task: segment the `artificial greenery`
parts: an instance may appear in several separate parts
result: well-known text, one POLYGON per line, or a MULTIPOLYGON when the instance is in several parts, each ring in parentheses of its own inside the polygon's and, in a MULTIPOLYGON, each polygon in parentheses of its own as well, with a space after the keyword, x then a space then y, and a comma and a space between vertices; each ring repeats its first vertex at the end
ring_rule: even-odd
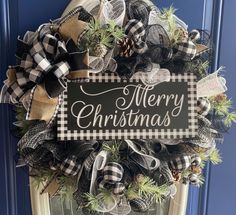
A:
POLYGON ((199 78, 200 79, 204 78, 207 74, 207 71, 209 67, 209 63, 210 64, 208 60, 203 61, 200 59, 198 59, 191 62, 188 62, 186 63, 188 71, 194 72, 199 78))
POLYGON ((211 106, 211 107, 215 112, 215 113, 223 118, 224 118, 224 124, 229 127, 233 126, 232 125, 232 123, 236 123, 236 112, 231 112, 232 107, 233 109, 233 104, 231 100, 227 98, 228 97, 224 94, 221 94, 210 98, 211 106))
POLYGON ((229 110, 232 106, 232 101, 226 98, 228 97, 224 94, 220 94, 222 95, 218 95, 210 98, 211 105, 212 109, 214 109, 216 113, 217 114, 223 116, 229 113, 229 110))
POLYGON ((57 179, 60 184, 64 186, 61 186, 61 190, 60 188, 58 195, 59 194, 63 200, 69 200, 67 199, 72 200, 73 198, 73 193, 75 192, 76 188, 76 182, 77 182, 76 178, 67 177, 63 175, 57 178, 57 179))
POLYGON ((209 157, 209 161, 210 160, 212 164, 217 165, 221 163, 222 163, 222 158, 220 154, 218 149, 215 148, 211 153, 209 157))
POLYGON ((95 51, 96 46, 99 44, 103 45, 108 48, 113 48, 114 42, 114 40, 122 40, 124 36, 124 33, 122 28, 118 27, 114 21, 113 20, 109 21, 107 25, 101 26, 100 21, 96 19, 94 19, 88 24, 85 35, 84 35, 81 43, 79 44, 84 50, 89 49, 89 50, 92 56, 95 51))
POLYGON ((224 124, 229 127, 231 127, 233 123, 236 123, 236 112, 231 112, 227 114, 224 120, 224 124))
POLYGON ((130 184, 127 190, 127 193, 128 199, 143 198, 150 198, 154 200, 154 201, 158 203, 162 202, 163 199, 167 192, 167 185, 163 184, 165 185, 158 186, 155 181, 150 178, 146 176, 140 176, 141 178, 130 184))
POLYGON ((76 178, 73 178, 62 175, 56 175, 58 174, 54 171, 48 169, 44 169, 40 168, 42 169, 31 169, 30 174, 30 176, 34 179, 33 181, 33 185, 36 189, 40 189, 38 188, 43 187, 55 177, 56 177, 57 181, 61 186, 61 188, 58 192, 58 195, 60 195, 62 199, 73 199, 73 193, 75 192, 76 182, 76 178))
POLYGON ((117 141, 109 141, 111 142, 107 142, 103 144, 102 148, 109 153, 109 160, 112 162, 119 162, 120 160, 120 146, 121 144, 117 141))
POLYGON ((96 211, 99 205, 99 203, 97 198, 98 197, 90 193, 85 193, 84 196, 86 200, 87 204, 84 206, 94 211, 96 211))
POLYGON ((36 122, 32 120, 26 120, 26 115, 27 113, 24 107, 22 106, 18 106, 15 108, 16 114, 16 119, 17 121, 13 123, 18 127, 19 135, 22 136, 29 130, 30 126, 32 126, 33 122, 34 123, 36 122))
POLYGON ((47 182, 52 180, 55 175, 55 172, 51 171, 53 170, 46 169, 40 168, 42 169, 31 169, 30 174, 30 176, 34 179, 33 182, 33 186, 38 189, 41 185, 44 186, 47 182))
POLYGON ((112 192, 110 190, 104 189, 99 189, 99 193, 100 197, 99 197, 96 195, 89 193, 85 193, 84 195, 86 202, 85 207, 88 208, 93 211, 97 211, 97 210, 99 206, 99 202, 101 201, 108 205, 109 205, 110 202, 112 202, 112 192))
POLYGON ((199 174, 198 177, 198 184, 196 186, 200 187, 201 186, 204 184, 205 180, 204 176, 201 174, 199 174))
POLYGON ((205 162, 209 160, 212 164, 217 165, 221 163, 222 163, 222 158, 220 154, 218 149, 216 148, 212 150, 209 156, 205 156, 205 155, 206 154, 202 153, 199 154, 201 158, 202 162, 201 168, 202 167, 206 166, 205 165, 205 162))
POLYGON ((168 27, 167 32, 170 39, 171 44, 174 45, 182 40, 182 38, 181 29, 177 27, 176 21, 174 16, 173 16, 176 11, 176 9, 172 6, 168 7, 170 8, 164 8, 160 17, 161 19, 167 23, 168 27))

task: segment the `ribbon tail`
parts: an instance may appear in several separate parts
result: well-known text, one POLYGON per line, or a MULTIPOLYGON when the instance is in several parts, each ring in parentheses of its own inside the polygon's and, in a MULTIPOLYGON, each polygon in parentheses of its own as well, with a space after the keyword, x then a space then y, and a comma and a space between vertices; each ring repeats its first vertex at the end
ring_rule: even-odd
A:
POLYGON ((39 85, 38 85, 32 89, 31 94, 31 100, 27 113, 27 120, 43 120, 47 122, 49 122, 53 117, 58 105, 59 105, 59 98, 49 98, 43 86, 39 85))
POLYGON ((96 192, 95 184, 97 176, 97 171, 102 170, 104 168, 107 161, 108 152, 104 151, 101 151, 97 156, 94 162, 92 172, 91 178, 90 191, 91 194, 95 194, 96 192))
POLYGON ((144 158, 147 164, 148 165, 144 165, 141 163, 138 164, 140 165, 146 169, 148 168, 149 170, 153 170, 157 169, 160 165, 160 160, 150 155, 145 154, 137 150, 137 149, 134 143, 130 140, 125 140, 128 145, 133 151, 139 155, 144 158))

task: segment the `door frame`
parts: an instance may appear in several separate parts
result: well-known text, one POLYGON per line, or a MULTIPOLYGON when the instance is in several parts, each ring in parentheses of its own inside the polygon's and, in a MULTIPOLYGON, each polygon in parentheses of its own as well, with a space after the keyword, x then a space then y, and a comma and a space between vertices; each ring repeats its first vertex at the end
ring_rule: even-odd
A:
MULTIPOLYGON (((4 214, 9 215, 17 215, 17 195, 16 176, 16 172, 15 153, 16 145, 14 139, 11 134, 12 126, 12 111, 10 106, 6 104, 0 104, 0 116, 1 114, 0 127, 1 131, 0 136, 1 142, 0 151, 3 162, 0 163, 0 169, 3 173, 0 186, 1 198, 1 202, 3 202, 3 208, 0 209, 4 214)), ((1 28, 0 37, 1 46, 0 53, 0 67, 1 71, 0 75, 1 87, 3 81, 5 78, 5 72, 8 65, 12 64, 12 57, 8 57, 11 53, 15 53, 15 44, 11 42, 16 40, 17 27, 17 23, 18 1, 10 0, 0 0, 0 24, 1 28)))
MULTIPOLYGON (((221 35, 223 15, 224 0, 204 0, 204 7, 203 16, 202 29, 208 30, 212 36, 212 44, 214 44, 214 50, 212 58, 213 59, 211 63, 210 71, 216 71, 219 67, 219 56, 221 40, 221 35)), ((207 215, 208 208, 208 204, 210 179, 212 164, 209 162, 207 162, 204 171, 204 175, 205 181, 203 186, 199 189, 195 187, 190 186, 189 193, 188 202, 187 215, 207 215)))

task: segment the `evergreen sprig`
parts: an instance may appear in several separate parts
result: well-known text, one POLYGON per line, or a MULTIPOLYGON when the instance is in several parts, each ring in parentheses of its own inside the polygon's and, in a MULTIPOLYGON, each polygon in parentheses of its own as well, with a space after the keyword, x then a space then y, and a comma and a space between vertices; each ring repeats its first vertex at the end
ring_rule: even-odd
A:
POLYGON ((229 127, 231 127, 233 123, 236 123, 236 112, 231 112, 227 114, 224 120, 224 124, 229 127))
POLYGON ((223 117, 224 119, 224 123, 226 126, 231 127, 232 125, 232 123, 236 123, 236 113, 235 111, 231 112, 232 107, 233 109, 233 104, 231 100, 227 98, 228 97, 224 94, 221 94, 210 98, 211 106, 212 109, 215 110, 216 114, 223 117))
POLYGON ((93 211, 97 211, 97 210, 99 206, 99 202, 102 201, 106 204, 109 205, 112 201, 112 192, 110 190, 104 189, 99 189, 99 195, 101 195, 102 199, 98 199, 101 198, 96 195, 89 193, 85 193, 84 198, 85 196, 86 202, 85 208, 86 207, 93 211))
POLYGON ((203 185, 205 181, 205 177, 201 174, 199 176, 198 174, 198 179, 199 183, 195 186, 197 186, 199 187, 203 185))
POLYGON ((167 185, 158 186, 155 181, 146 176, 144 176, 142 180, 138 182, 136 181, 131 184, 128 188, 127 193, 128 199, 143 198, 141 197, 147 198, 151 198, 155 200, 155 201, 159 203, 162 202, 162 201, 164 197, 167 192, 167 185))
POLYGON ((217 165, 221 163, 222 163, 222 158, 220 154, 218 149, 215 148, 211 153, 209 157, 209 160, 213 163, 211 164, 217 165))
POLYGON ((63 175, 61 175, 61 176, 57 178, 59 184, 63 185, 59 192, 60 195, 63 200, 70 199, 68 200, 72 200, 73 198, 73 193, 75 192, 76 188, 76 182, 77 182, 76 178, 67 177, 63 175))
POLYGON ((113 48, 114 40, 119 40, 123 39, 124 35, 123 29, 116 25, 116 24, 113 20, 109 21, 107 25, 101 26, 100 21, 97 19, 92 19, 88 25, 86 30, 87 30, 84 36, 82 42, 78 45, 82 46, 83 51, 84 50, 89 49, 92 55, 93 54, 95 50, 94 50, 97 45, 100 44, 104 45, 108 48, 113 48))
POLYGON ((55 172, 54 172, 51 170, 46 169, 42 169, 36 170, 37 169, 32 169, 30 173, 30 176, 34 179, 33 182, 33 186, 37 189, 39 189, 40 185, 43 185, 44 186, 47 182, 53 180, 51 179, 55 176, 55 172))
POLYGON ((170 40, 172 44, 173 45, 180 41, 181 41, 181 30, 178 28, 177 27, 176 21, 173 15, 176 11, 176 10, 172 5, 168 8, 164 8, 160 17, 162 20, 166 21, 166 22, 168 26, 168 32, 167 32, 169 36, 170 40))
POLYGON ((86 193, 84 194, 87 204, 85 206, 94 211, 96 211, 99 205, 99 203, 97 198, 98 197, 90 193, 86 193))
POLYGON ((120 160, 120 150, 119 152, 121 144, 119 142, 115 141, 110 141, 112 142, 107 142, 103 144, 102 148, 110 154, 109 160, 112 162, 119 162, 120 160))
POLYGON ((213 149, 209 156, 207 156, 203 153, 198 154, 200 155, 202 161, 201 166, 203 169, 205 165, 205 162, 209 160, 212 164, 217 165, 221 163, 222 163, 222 158, 220 154, 218 149, 216 148, 214 149, 213 149))
POLYGON ((15 108, 16 112, 16 120, 18 120, 14 123, 18 128, 20 135, 22 136, 28 131, 30 127, 33 123, 33 121, 31 120, 26 120, 26 115, 27 113, 24 107, 19 106, 15 108))
POLYGON ((210 100, 212 109, 214 109, 216 113, 217 114, 221 116, 227 115, 229 112, 230 108, 232 108, 232 101, 226 98, 219 101, 217 101, 217 97, 211 97, 210 100))

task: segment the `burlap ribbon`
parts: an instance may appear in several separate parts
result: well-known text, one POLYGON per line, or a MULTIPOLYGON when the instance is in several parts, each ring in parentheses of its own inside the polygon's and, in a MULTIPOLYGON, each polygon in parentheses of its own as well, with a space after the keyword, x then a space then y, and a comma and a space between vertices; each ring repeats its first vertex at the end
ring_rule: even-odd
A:
MULTIPOLYGON (((16 55, 18 60, 18 65, 14 67, 10 67, 7 72, 8 78, 6 81, 1 93, 1 102, 22 103, 29 105, 25 109, 28 109, 27 119, 31 120, 35 119, 44 120, 49 122, 57 110, 57 106, 59 105, 59 100, 58 96, 63 92, 66 86, 65 78, 76 79, 81 78, 86 80, 89 76, 88 70, 89 66, 89 56, 88 52, 79 52, 75 49, 76 45, 69 40, 66 44, 59 35, 52 30, 52 24, 46 24, 39 27, 39 29, 35 32, 27 32, 22 40, 18 38, 16 55)), ((64 37, 63 33, 68 32, 67 30, 63 30, 69 24, 66 22, 60 26, 59 31, 64 37)), ((81 28, 79 21, 75 26, 79 25, 81 28)), ((72 34, 67 37, 74 37, 72 34)), ((82 30, 86 27, 82 26, 82 30)))

